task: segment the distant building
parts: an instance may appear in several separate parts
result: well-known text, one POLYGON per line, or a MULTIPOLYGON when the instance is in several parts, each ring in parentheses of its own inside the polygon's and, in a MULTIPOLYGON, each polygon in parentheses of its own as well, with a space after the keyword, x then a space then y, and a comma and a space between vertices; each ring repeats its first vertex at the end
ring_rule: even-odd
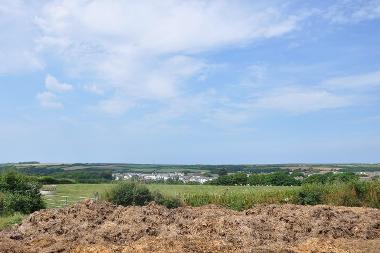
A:
POLYGON ((172 180, 181 181, 185 183, 192 182, 198 183, 202 184, 213 179, 215 179, 215 177, 207 177, 201 174, 197 173, 186 173, 175 172, 171 173, 116 173, 112 174, 113 177, 115 181, 124 180, 134 179, 142 181, 163 181, 172 180))

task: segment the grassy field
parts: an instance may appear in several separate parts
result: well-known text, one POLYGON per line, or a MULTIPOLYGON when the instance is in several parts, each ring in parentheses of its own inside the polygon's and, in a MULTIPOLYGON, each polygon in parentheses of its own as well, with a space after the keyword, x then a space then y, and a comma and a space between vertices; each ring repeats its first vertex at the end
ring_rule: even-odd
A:
MULTIPOLYGON (((158 191, 167 196, 178 196, 184 203, 194 206, 198 206, 206 204, 218 204, 235 209, 240 209, 248 207, 258 203, 280 203, 291 202, 292 198, 298 192, 299 187, 293 187, 241 186, 223 186, 201 185, 168 185, 152 184, 146 186, 153 191, 158 191)), ((86 198, 93 198, 97 191, 100 195, 111 188, 113 184, 65 184, 57 185, 56 194, 53 196, 45 196, 48 208, 60 207, 80 201, 86 198)))
POLYGON ((0 216, 0 230, 15 224, 19 224, 25 216, 25 215, 18 213, 14 213, 14 214, 6 216, 0 216))
POLYGON ((60 207, 81 201, 89 198, 93 198, 96 192, 100 194, 104 193, 107 190, 111 188, 114 184, 60 184, 62 185, 57 185, 57 187, 54 195, 48 195, 44 196, 48 208, 60 207))

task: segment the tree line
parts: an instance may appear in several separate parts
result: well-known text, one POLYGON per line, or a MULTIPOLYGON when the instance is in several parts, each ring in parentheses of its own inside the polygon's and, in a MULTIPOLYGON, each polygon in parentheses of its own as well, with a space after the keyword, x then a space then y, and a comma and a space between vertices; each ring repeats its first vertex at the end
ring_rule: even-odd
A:
POLYGON ((335 173, 318 174, 314 174, 306 177, 301 173, 298 172, 292 173, 285 171, 280 171, 272 173, 259 173, 247 174, 242 172, 219 176, 219 177, 207 183, 209 184, 216 185, 242 185, 263 186, 267 185, 274 186, 297 186, 303 184, 308 184, 312 183, 323 184, 340 182, 345 183, 350 182, 354 182, 359 180, 359 176, 354 173, 350 172, 335 173))

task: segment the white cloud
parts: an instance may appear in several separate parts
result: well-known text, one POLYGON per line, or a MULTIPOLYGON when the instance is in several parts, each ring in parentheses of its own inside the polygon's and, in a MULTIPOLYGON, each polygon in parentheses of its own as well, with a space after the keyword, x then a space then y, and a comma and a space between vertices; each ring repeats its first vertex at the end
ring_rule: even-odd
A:
MULTIPOLYGON (((19 57, 9 57, 17 59, 15 66, 29 65, 36 69, 44 66, 38 58, 46 57, 47 63, 51 58, 61 63, 64 73, 71 74, 72 78, 86 76, 88 84, 83 89, 98 94, 111 96, 96 104, 97 110, 113 115, 121 115, 140 103, 156 103, 169 104, 174 101, 195 99, 201 91, 193 88, 194 83, 206 80, 208 71, 213 64, 206 61, 200 57, 200 53, 232 46, 242 46, 255 41, 281 36, 297 29, 300 21, 305 18, 305 13, 287 9, 286 5, 275 5, 271 2, 257 3, 238 1, 211 1, 193 0, 187 1, 175 0, 149 1, 64 0, 58 1, 36 2, 28 5, 24 2, 5 1, 8 4, 0 4, 0 12, 5 9, 9 20, 5 23, 0 19, 1 24, 16 23, 16 34, 26 34, 25 39, 13 39, 27 43, 16 47, 16 52, 27 52, 29 60, 19 57)), ((47 75, 45 81, 46 91, 38 95, 42 105, 53 107, 64 107, 57 99, 57 94, 73 90, 73 85, 58 81, 53 75, 47 75)), ((222 110, 215 113, 223 117, 230 113, 222 110)))
POLYGON ((362 89, 374 87, 380 87, 380 70, 363 74, 345 76, 341 77, 332 78, 324 81, 322 84, 329 88, 336 89, 349 88, 358 89, 362 89))
POLYGON ((133 107, 135 103, 131 101, 127 101, 126 99, 118 97, 113 98, 101 101, 99 103, 96 109, 98 109, 102 112, 112 116, 118 116, 123 114, 133 107))
POLYGON ((61 93, 71 91, 73 88, 73 86, 69 84, 59 82, 55 77, 49 74, 48 74, 45 79, 45 87, 48 90, 37 94, 37 98, 39 101, 41 106, 49 108, 60 109, 64 107, 62 103, 59 101, 57 95, 53 92, 57 92, 61 93))
POLYGON ((9 50, 0 51, 0 57, 1 61, 0 66, 0 74, 16 73, 19 71, 31 71, 43 69, 44 65, 32 52, 27 50, 23 51, 15 50, 11 49, 9 50))
MULTIPOLYGON (((247 40, 278 36, 293 30, 298 20, 296 16, 287 17, 283 15, 281 11, 272 7, 245 5, 241 2, 236 3, 225 1, 181 1, 166 0, 158 2, 146 1, 133 2, 129 1, 91 1, 78 3, 78 1, 67 1, 62 4, 51 4, 45 10, 45 14, 42 18, 45 30, 54 31, 58 33, 76 30, 72 25, 79 25, 81 29, 89 31, 85 34, 95 34, 99 36, 116 37, 120 39, 119 47, 131 46, 156 53, 202 50, 212 47, 241 42, 247 40)), ((111 42, 103 37, 104 42, 111 42)))
MULTIPOLYGON (((42 69, 43 65, 35 54, 48 55, 61 62, 64 72, 73 75, 90 77, 86 81, 89 85, 84 86, 84 90, 101 95, 111 96, 97 103, 95 107, 102 112, 114 115, 121 115, 140 103, 179 104, 178 100, 197 101, 206 92, 192 88, 197 80, 205 80, 212 63, 206 61, 200 57, 201 53, 228 47, 235 47, 261 40, 285 35, 297 29, 301 21, 311 13, 286 9, 287 5, 275 5, 271 2, 256 3, 240 1, 186 1, 174 0, 152 1, 118 1, 92 0, 86 1, 65 0, 61 1, 50 1, 33 5, 32 11, 28 12, 28 8, 16 4, 11 8, 0 5, 0 9, 14 10, 7 16, 16 17, 17 21, 23 17, 27 22, 22 23, 17 27, 28 27, 27 41, 34 41, 33 46, 26 47, 31 62, 27 65, 42 69)), ((322 87, 306 89, 292 88, 277 90, 267 90, 267 94, 257 98, 253 104, 255 108, 277 109, 295 112, 306 112, 329 108, 335 108, 350 105, 349 99, 335 94, 322 87)), ((238 109, 218 104, 220 93, 197 103, 181 104, 188 110, 196 110, 201 105, 208 106, 207 113, 219 118, 231 118, 231 121, 243 121, 251 111, 233 114, 238 109)), ((48 91, 38 95, 57 107, 64 106, 57 101, 54 93, 71 91, 74 86, 59 81, 49 74, 44 82, 48 91)), ((260 86, 267 70, 259 65, 251 65, 251 75, 241 82, 248 89, 260 86)), ((363 17, 376 17, 376 4, 373 0, 371 14, 368 14, 368 8, 361 8, 355 15, 351 9, 350 16, 363 17)), ((328 85, 338 80, 329 80, 328 85)), ((334 7, 329 13, 334 14, 334 7)), ((238 101, 243 104, 247 101, 238 101)))
POLYGON ((44 68, 44 64, 37 54, 32 43, 34 36, 35 27, 33 27, 31 20, 34 10, 33 8, 27 8, 22 1, 16 0, 4 0, 0 2, 0 74, 5 74, 39 70, 44 68))
POLYGON ((261 109, 271 109, 293 113, 298 114, 328 109, 344 107, 351 105, 352 102, 350 98, 346 96, 340 96, 321 89, 313 88, 308 89, 306 88, 298 88, 294 87, 292 88, 287 88, 274 90, 267 94, 258 98, 254 103, 254 107, 261 109))
POLYGON ((192 88, 183 84, 193 78, 205 78, 204 74, 210 65, 198 57, 200 52, 216 50, 222 47, 243 45, 258 40, 280 36, 295 30, 299 22, 304 18, 303 14, 290 14, 279 6, 227 1, 190 1, 166 0, 157 2, 151 1, 81 1, 68 0, 48 2, 37 16, 35 22, 41 30, 41 36, 35 39, 39 51, 55 54, 61 60, 67 72, 80 76, 84 75, 93 77, 90 82, 101 84, 96 88, 113 92, 130 100, 161 100, 181 96, 192 88))
POLYGON ((380 0, 344 0, 337 2, 331 6, 324 12, 323 16, 333 22, 342 24, 349 23, 355 23, 367 20, 378 19, 380 18, 380 0))
POLYGON ((72 90, 73 88, 73 86, 69 84, 60 82, 53 76, 49 74, 48 74, 45 79, 45 85, 46 89, 47 89, 54 92, 67 92, 72 90))
POLYGON ((99 95, 103 95, 105 91, 101 88, 100 89, 99 85, 93 84, 88 84, 83 87, 84 89, 85 90, 92 93, 99 95))
POLYGON ((62 103, 57 100, 57 96, 53 93, 48 91, 47 91, 37 94, 37 98, 39 101, 41 106, 49 108, 57 109, 61 109, 64 107, 62 103))
POLYGON ((160 98, 167 98, 174 97, 179 95, 180 84, 187 79, 195 75, 199 75, 203 71, 207 69, 208 65, 200 60, 190 57, 179 55, 160 61, 160 66, 158 66, 141 81, 143 87, 146 95, 155 97, 160 98))

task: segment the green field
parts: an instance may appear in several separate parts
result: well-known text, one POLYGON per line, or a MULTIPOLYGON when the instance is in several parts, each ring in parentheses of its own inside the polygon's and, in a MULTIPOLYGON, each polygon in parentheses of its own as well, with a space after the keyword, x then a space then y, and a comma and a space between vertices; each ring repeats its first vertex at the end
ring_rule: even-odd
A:
MULTIPOLYGON (((152 191, 159 191, 165 196, 174 196, 180 199, 184 204, 192 206, 200 206, 210 204, 217 204, 231 209, 238 210, 248 209, 257 204, 282 204, 286 203, 303 204, 320 204, 350 206, 363 206, 380 208, 380 181, 374 181, 372 182, 360 182, 353 184, 340 183, 325 185, 316 184, 308 186, 308 185, 299 187, 295 186, 225 186, 203 185, 181 185, 149 184, 145 185, 152 191)), ((94 193, 98 192, 101 198, 105 192, 111 188, 115 184, 69 184, 65 185, 57 185, 56 192, 54 196, 44 196, 48 208, 61 207, 86 199, 94 197, 94 193)))
MULTIPOLYGON (((206 204, 218 204, 237 209, 245 208, 258 203, 278 203, 291 202, 292 197, 298 192, 299 187, 267 186, 223 186, 201 185, 175 185, 153 184, 148 184, 147 186, 152 192, 156 190, 167 196, 177 196, 187 204, 194 206, 198 206, 206 204)), ((55 195, 51 196, 45 196, 48 208, 60 207, 80 201, 86 198, 93 198, 96 191, 101 195, 112 187, 114 184, 63 184, 57 186, 55 195)))

